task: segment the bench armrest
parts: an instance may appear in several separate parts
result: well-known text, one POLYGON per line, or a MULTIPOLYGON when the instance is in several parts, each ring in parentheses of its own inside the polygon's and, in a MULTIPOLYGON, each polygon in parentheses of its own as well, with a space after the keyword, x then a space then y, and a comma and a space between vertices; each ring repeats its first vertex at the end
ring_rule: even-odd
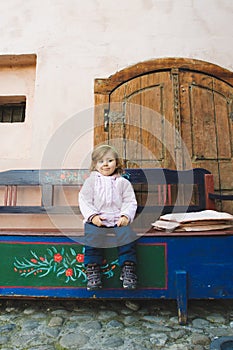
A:
POLYGON ((208 194, 210 199, 215 200, 233 200, 233 195, 223 195, 215 193, 210 193, 208 194))
POLYGON ((80 214, 79 206, 30 206, 0 206, 0 214, 51 214, 80 214))

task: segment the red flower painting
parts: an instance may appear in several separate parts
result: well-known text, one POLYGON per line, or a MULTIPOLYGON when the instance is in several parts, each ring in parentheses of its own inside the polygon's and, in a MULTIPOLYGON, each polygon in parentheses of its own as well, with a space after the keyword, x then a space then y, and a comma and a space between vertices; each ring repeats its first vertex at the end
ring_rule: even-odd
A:
MULTIPOLYGON (((35 277, 42 278, 51 274, 55 275, 57 278, 66 283, 71 283, 81 279, 81 283, 85 283, 87 279, 85 269, 84 262, 84 258, 85 248, 82 246, 78 246, 78 252, 75 246, 66 247, 56 246, 52 246, 47 248, 44 254, 38 254, 34 251, 30 251, 32 257, 30 258, 25 257, 20 260, 19 258, 15 258, 14 267, 14 271, 19 274, 23 277, 28 277, 30 276, 35 277)), ((105 259, 101 268, 102 274, 108 278, 113 277, 115 268, 118 264, 118 260, 113 261, 109 264, 105 259)))
POLYGON ((61 262, 63 258, 61 254, 57 253, 55 254, 54 255, 54 261, 60 263, 61 262))

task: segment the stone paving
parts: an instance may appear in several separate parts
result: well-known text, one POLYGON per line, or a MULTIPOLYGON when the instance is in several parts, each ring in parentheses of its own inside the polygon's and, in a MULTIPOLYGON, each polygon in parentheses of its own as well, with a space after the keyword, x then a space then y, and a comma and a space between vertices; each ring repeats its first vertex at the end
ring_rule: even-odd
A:
POLYGON ((183 350, 202 350, 209 349, 211 341, 217 337, 226 336, 233 336, 233 301, 228 300, 194 301, 189 301, 189 323, 183 326, 178 324, 177 317, 176 302, 167 300, 127 301, 97 301, 77 300, 73 301, 65 300, 14 300, 10 299, 1 301, 0 310, 0 350, 64 350, 68 349, 93 350, 135 350, 158 349, 183 350))

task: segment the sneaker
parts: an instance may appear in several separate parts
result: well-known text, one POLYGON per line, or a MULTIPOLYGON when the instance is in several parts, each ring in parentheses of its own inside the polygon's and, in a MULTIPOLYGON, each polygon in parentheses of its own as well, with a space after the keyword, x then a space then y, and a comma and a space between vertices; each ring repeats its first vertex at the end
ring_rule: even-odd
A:
POLYGON ((102 284, 101 279, 100 269, 99 265, 95 264, 88 264, 87 267, 86 271, 87 279, 87 290, 89 291, 98 289, 102 288, 102 284))
POLYGON ((124 281, 123 282, 123 288, 128 289, 136 289, 137 285, 137 278, 135 264, 133 263, 127 262, 129 263, 125 263, 122 269, 121 275, 120 276, 120 280, 124 281))

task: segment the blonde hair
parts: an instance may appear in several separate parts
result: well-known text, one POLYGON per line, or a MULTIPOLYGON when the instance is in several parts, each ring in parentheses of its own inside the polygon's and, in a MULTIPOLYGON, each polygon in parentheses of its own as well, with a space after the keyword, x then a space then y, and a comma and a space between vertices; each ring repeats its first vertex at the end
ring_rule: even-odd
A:
POLYGON ((103 158, 106 153, 111 152, 113 156, 116 161, 116 169, 114 173, 122 174, 123 172, 123 163, 121 158, 120 158, 118 153, 114 147, 109 145, 100 145, 102 146, 97 146, 93 151, 91 157, 91 162, 90 171, 92 171, 96 170, 96 166, 97 162, 103 158))

